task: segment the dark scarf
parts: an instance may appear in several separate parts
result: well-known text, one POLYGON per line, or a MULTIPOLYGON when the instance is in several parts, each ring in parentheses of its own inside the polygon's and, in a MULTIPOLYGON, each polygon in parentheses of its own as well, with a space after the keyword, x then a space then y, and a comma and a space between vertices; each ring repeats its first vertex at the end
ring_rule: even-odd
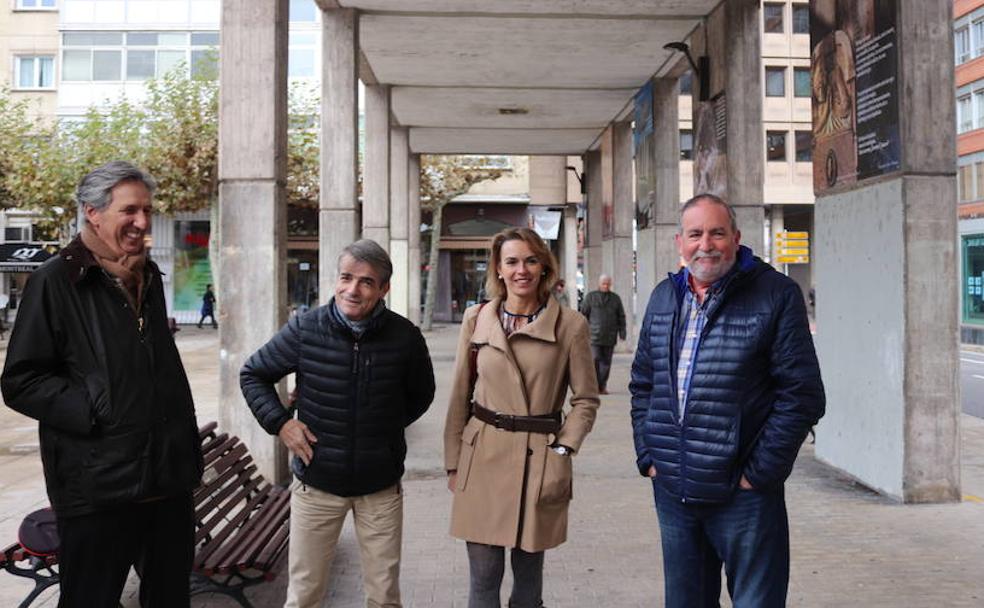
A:
POLYGON ((364 318, 358 321, 354 321, 347 318, 338 308, 333 298, 330 307, 331 314, 336 321, 349 328, 356 339, 360 339, 368 327, 371 321, 381 316, 386 309, 384 300, 381 298, 372 311, 364 318))
POLYGON ((144 280, 144 270, 147 258, 146 251, 136 255, 125 254, 121 257, 97 234, 90 224, 86 223, 81 232, 82 242, 102 268, 111 275, 119 280, 125 294, 134 311, 139 314, 141 309, 144 280))

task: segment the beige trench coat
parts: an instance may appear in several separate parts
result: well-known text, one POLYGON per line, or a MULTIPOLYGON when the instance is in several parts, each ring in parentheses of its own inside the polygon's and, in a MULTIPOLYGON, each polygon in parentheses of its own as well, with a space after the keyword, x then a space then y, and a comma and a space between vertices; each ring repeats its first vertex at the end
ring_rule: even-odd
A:
POLYGON ((536 552, 554 547, 566 541, 568 504, 572 497, 572 461, 570 455, 559 455, 546 447, 555 441, 578 451, 593 425, 599 404, 597 382, 590 349, 588 323, 580 313, 560 305, 550 297, 546 309, 531 323, 507 337, 499 320, 499 298, 481 308, 474 306, 465 311, 457 350, 453 383, 445 427, 445 468, 458 471, 452 511, 451 534, 463 540, 536 552), (476 402, 493 411, 517 415, 541 415, 563 410, 569 387, 572 392, 569 411, 558 435, 503 431, 470 416, 469 389, 469 353, 472 342, 479 346, 477 361, 478 376, 474 394, 476 402))

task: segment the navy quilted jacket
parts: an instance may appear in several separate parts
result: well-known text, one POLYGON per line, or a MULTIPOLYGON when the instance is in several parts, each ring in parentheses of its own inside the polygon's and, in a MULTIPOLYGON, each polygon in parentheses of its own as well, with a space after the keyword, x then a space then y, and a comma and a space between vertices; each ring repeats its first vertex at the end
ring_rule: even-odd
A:
POLYGON ((790 473, 799 449, 809 430, 824 413, 825 397, 801 290, 791 279, 773 269, 742 246, 739 251, 735 270, 718 298, 710 303, 693 373, 683 420, 679 420, 676 373, 678 358, 676 345, 682 326, 679 309, 687 288, 683 270, 660 283, 652 293, 642 324, 631 376, 632 418, 638 470, 645 475, 651 465, 657 469, 657 483, 687 503, 721 503, 729 500, 743 474, 756 489, 782 484, 790 473))
POLYGON ((397 482, 403 474, 406 449, 404 429, 427 410, 433 399, 435 388, 433 371, 425 340, 419 330, 408 320, 389 310, 372 319, 361 338, 356 340, 350 329, 332 317, 329 304, 293 317, 275 336, 248 359, 241 370, 240 384, 247 403, 260 424, 269 434, 277 434, 290 417, 273 385, 289 373, 297 373, 297 399, 295 403, 299 420, 306 424, 319 440, 313 446, 314 456, 308 467, 296 455, 291 462, 291 470, 304 483, 339 496, 359 496, 381 490, 397 482))

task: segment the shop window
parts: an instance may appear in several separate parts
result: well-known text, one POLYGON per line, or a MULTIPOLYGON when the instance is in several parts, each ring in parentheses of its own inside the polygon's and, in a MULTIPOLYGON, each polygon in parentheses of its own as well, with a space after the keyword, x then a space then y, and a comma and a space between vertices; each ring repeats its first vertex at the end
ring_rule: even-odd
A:
POLYGON ((786 69, 783 67, 765 67, 766 92, 766 96, 771 97, 785 97, 785 79, 786 69))
POLYGON ((783 3, 767 3, 763 4, 763 11, 764 33, 784 33, 784 28, 783 17, 785 8, 783 3))
POLYGON ((796 143, 795 158, 796 162, 812 162, 812 131, 803 131, 797 130, 795 133, 795 145, 796 143))
POLYGON ((792 28, 794 34, 809 34, 810 19, 809 12, 809 4, 792 4, 792 28))
POLYGON ((34 55, 30 56, 15 56, 15 77, 16 89, 50 89, 54 87, 54 56, 46 55, 34 55))
POLYGON ((680 130, 679 134, 680 138, 680 160, 693 160, 693 135, 691 130, 680 130))
POLYGON ((794 68, 794 97, 807 98, 811 97, 811 80, 810 69, 805 67, 799 68, 794 68))
POLYGON ((962 297, 963 321, 984 325, 984 235, 978 234, 962 236, 962 274, 963 278, 962 297))
POLYGON ((787 133, 784 131, 767 131, 767 160, 773 162, 785 162, 787 158, 786 155, 786 141, 787 133))

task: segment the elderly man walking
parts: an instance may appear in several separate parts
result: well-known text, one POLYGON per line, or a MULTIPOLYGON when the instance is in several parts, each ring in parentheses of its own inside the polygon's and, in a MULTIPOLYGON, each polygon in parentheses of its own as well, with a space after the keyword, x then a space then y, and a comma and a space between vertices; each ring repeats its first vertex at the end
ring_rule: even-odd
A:
POLYGON ((60 607, 117 607, 131 564, 141 573, 140 602, 143 607, 189 607, 189 577, 194 551, 194 519, 191 493, 201 480, 202 460, 190 387, 168 325, 161 273, 148 257, 145 238, 150 230, 155 181, 132 164, 114 160, 83 177, 76 194, 85 222, 78 237, 32 274, 25 291, 7 353, 1 384, 6 405, 39 421, 41 453, 48 495, 58 519, 60 607))
POLYGON ((777 608, 785 605, 789 572, 788 524, 783 489, 804 438, 825 411, 825 397, 800 287, 741 246, 734 211, 719 197, 701 194, 683 204, 677 247, 687 266, 655 287, 648 304, 630 377, 631 411, 638 470, 652 479, 662 541, 666 605, 670 608, 699 608, 719 605, 722 562, 727 575, 729 592, 736 608, 777 608))
POLYGON ((614 349, 618 339, 626 340, 626 320, 623 306, 619 295, 611 291, 612 279, 609 275, 602 274, 599 279, 599 289, 588 293, 584 298, 580 310, 589 320, 591 347, 600 393, 607 394, 607 383, 610 372, 614 349))
POLYGON ((421 332, 405 318, 386 309, 383 299, 390 287, 392 265, 388 254, 373 240, 360 240, 344 248, 339 256, 334 298, 323 306, 294 316, 274 337, 247 360, 241 372, 241 388, 252 413, 267 432, 278 435, 293 455, 290 467, 296 478, 292 486, 288 586, 286 608, 321 606, 327 590, 330 565, 347 512, 352 511, 361 554, 367 608, 400 606, 399 576, 402 535, 403 500, 401 484, 407 447, 403 430, 427 411, 435 392, 435 381, 427 347, 421 332), (282 404, 274 384, 291 372, 297 376, 296 414, 282 404))

